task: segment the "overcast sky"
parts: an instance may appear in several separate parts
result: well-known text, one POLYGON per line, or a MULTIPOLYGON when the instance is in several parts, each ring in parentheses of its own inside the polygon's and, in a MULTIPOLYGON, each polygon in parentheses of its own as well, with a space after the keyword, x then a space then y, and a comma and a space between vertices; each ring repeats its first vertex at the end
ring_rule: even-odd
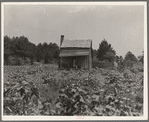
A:
POLYGON ((92 39, 93 43, 93 49, 99 48, 99 43, 105 38, 112 47, 116 50, 116 54, 120 56, 120 55, 124 56, 129 50, 137 56, 142 54, 143 49, 144 35, 144 5, 136 5, 132 6, 124 5, 118 6, 120 5, 95 5, 89 6, 81 5, 83 6, 77 5, 4 5, 4 35, 8 35, 10 37, 16 36, 20 36, 25 35, 29 40, 29 41, 35 44, 47 42, 47 43, 54 42, 60 45, 60 35, 64 35, 66 39, 92 39))

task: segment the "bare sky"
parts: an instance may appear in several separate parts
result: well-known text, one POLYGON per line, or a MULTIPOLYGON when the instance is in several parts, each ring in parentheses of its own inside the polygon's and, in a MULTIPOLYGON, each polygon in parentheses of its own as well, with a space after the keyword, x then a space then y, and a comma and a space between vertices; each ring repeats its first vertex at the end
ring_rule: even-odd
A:
POLYGON ((143 49, 144 35, 144 6, 142 5, 101 5, 86 5, 88 6, 82 5, 83 6, 77 5, 4 5, 4 35, 8 35, 9 37, 25 35, 29 40, 29 41, 35 44, 47 42, 47 43, 54 42, 60 45, 60 35, 64 35, 66 39, 92 39, 93 43, 93 49, 97 49, 99 47, 99 43, 105 38, 112 47, 116 50, 116 54, 124 56, 129 50, 137 56, 142 54, 143 49))

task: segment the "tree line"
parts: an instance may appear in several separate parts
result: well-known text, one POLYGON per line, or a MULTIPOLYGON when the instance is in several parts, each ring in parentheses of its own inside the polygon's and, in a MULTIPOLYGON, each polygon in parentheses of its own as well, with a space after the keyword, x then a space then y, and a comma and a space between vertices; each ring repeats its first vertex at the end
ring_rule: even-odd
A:
MULTIPOLYGON (((32 64, 35 62, 41 62, 46 64, 54 62, 54 63, 58 63, 59 59, 59 51, 60 53, 59 46, 55 43, 51 43, 47 44, 45 41, 43 44, 39 43, 40 44, 36 45, 30 42, 27 37, 23 36, 17 37, 13 37, 11 38, 6 35, 5 37, 4 35, 4 64, 7 65, 17 65, 28 64, 32 64)), ((118 56, 116 55, 116 51, 112 48, 111 44, 108 43, 107 40, 103 39, 99 46, 98 50, 92 50, 93 58, 97 59, 99 61, 105 61, 112 62, 116 61, 117 63, 132 62, 137 62, 139 61, 143 63, 144 55, 144 54, 141 55, 137 57, 131 52, 130 51, 126 54, 124 58, 122 56, 118 56)))
POLYGON ((7 65, 16 65, 29 64, 33 64, 35 62, 41 62, 46 63, 44 64, 51 63, 53 61, 58 62, 59 54, 59 46, 55 43, 51 43, 47 44, 46 42, 42 44, 40 42, 38 45, 32 44, 34 43, 29 42, 28 38, 24 36, 17 37, 13 37, 11 38, 6 35, 5 37, 4 35, 4 64, 7 65))
POLYGON ((103 39, 101 43, 100 42, 98 50, 93 50, 93 54, 97 56, 95 57, 99 60, 97 61, 103 61, 114 62, 114 61, 120 64, 125 65, 127 63, 143 62, 142 63, 144 62, 143 58, 144 60, 144 54, 140 55, 137 57, 131 52, 129 50, 126 54, 125 57, 120 56, 116 55, 116 51, 112 48, 111 44, 108 44, 107 40, 103 39))

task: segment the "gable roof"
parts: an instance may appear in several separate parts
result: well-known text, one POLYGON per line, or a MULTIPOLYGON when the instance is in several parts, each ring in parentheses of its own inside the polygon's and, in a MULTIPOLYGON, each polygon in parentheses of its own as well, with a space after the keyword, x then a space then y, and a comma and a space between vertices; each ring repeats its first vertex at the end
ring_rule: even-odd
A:
POLYGON ((59 47, 64 48, 72 47, 71 48, 73 47, 78 48, 91 48, 91 44, 92 40, 90 39, 86 39, 88 40, 63 40, 62 45, 59 47))

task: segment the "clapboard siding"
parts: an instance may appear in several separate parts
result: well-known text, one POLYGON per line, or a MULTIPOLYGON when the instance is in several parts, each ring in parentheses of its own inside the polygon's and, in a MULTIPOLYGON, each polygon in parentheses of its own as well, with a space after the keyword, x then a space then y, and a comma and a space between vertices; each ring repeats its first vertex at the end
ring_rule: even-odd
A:
POLYGON ((67 68, 84 68, 90 70, 91 70, 92 66, 92 41, 90 40, 70 40, 68 41, 64 40, 64 36, 60 36, 63 38, 61 38, 60 47, 60 53, 59 57, 60 57, 59 67, 60 69, 67 68), (73 66, 75 60, 76 64, 76 67, 73 66))

